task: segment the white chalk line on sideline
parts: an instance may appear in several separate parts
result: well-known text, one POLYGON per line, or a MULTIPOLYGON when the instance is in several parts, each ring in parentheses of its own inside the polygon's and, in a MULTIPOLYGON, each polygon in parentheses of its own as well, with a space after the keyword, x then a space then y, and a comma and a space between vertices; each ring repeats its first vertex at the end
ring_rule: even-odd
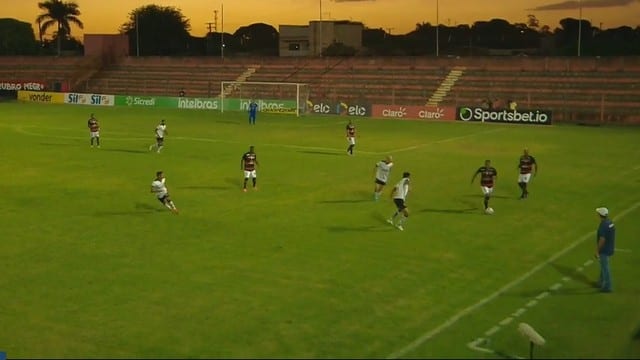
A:
MULTIPOLYGON (((505 128, 499 128, 497 129, 487 130, 459 136, 448 138, 443 139, 421 144, 416 145, 408 147, 390 150, 384 153, 395 153, 413 150, 423 147, 431 145, 444 143, 448 142, 462 139, 479 135, 483 135, 485 134, 492 133, 505 130, 505 128)), ((377 153, 380 154, 385 154, 383 153, 377 153)))
MULTIPOLYGON (((415 145, 410 147, 378 152, 358 150, 358 153, 369 155, 375 155, 388 154, 414 150, 419 148, 458 140, 470 137, 504 130, 504 128, 500 128, 468 134, 460 136, 452 137, 415 145)), ((34 127, 43 129, 60 130, 70 131, 72 129, 67 128, 51 127, 42 127, 29 125, 27 126, 11 126, 15 131, 26 135, 53 138, 76 140, 83 140, 87 137, 75 136, 57 135, 43 134, 25 130, 24 127, 34 127)), ((307 150, 326 151, 340 153, 344 152, 344 149, 324 147, 308 146, 292 144, 284 144, 264 143, 260 146, 269 146, 296 149, 307 150)), ((220 139, 177 136, 170 139, 205 142, 220 143, 239 144, 244 142, 220 139)), ((154 140, 153 136, 146 138, 123 136, 110 138, 109 141, 119 140, 122 141, 143 141, 154 140)), ((108 134, 117 135, 129 135, 125 133, 111 132, 108 134)))
MULTIPOLYGON (((593 236, 593 232, 590 232, 576 240, 560 251, 555 254, 545 261, 537 265, 530 270, 511 282, 507 284, 488 296, 460 311, 435 328, 423 334, 413 341, 404 347, 390 354, 386 359, 394 359, 402 357, 431 339, 456 323, 462 318, 467 315, 493 300, 503 293, 518 285, 531 276, 536 273, 548 264, 553 262, 577 246, 593 236)), ((640 206, 640 201, 635 203, 615 216, 612 220, 616 221, 624 217, 635 210, 640 206)))

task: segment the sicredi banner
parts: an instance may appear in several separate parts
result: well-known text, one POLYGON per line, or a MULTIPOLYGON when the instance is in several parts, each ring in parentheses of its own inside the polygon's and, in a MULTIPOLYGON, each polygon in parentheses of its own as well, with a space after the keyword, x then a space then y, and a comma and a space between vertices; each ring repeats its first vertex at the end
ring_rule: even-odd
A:
POLYGON ((148 96, 133 96, 115 95, 115 106, 142 107, 153 107, 174 108, 178 108, 178 98, 172 97, 148 96))
POLYGON ((456 111, 456 119, 462 121, 484 122, 505 123, 531 124, 536 125, 550 125, 552 122, 552 111, 548 110, 526 110, 486 109, 479 107, 458 107, 456 111))
POLYGON ((18 91, 18 100, 21 101, 41 103, 60 104, 64 103, 64 94, 62 93, 45 92, 27 91, 18 91))
POLYGON ((64 93, 64 103, 67 104, 82 105, 105 106, 114 106, 115 100, 115 96, 111 95, 95 94, 73 93, 64 93))
POLYGON ((329 115, 354 116, 355 117, 367 117, 371 116, 371 105, 366 103, 358 102, 347 102, 343 101, 335 102, 324 100, 317 101, 307 100, 306 105, 306 112, 310 114, 329 115))
POLYGON ((417 106, 413 105, 409 106, 401 105, 386 105, 374 104, 372 107, 372 116, 380 118, 408 119, 417 120, 443 120, 450 121, 455 120, 456 113, 455 108, 447 106, 442 107, 440 106, 433 107, 429 106, 417 106))
POLYGON ((19 91, 19 90, 38 91, 43 91, 45 88, 45 84, 39 81, 6 81, 0 80, 0 90, 19 91))

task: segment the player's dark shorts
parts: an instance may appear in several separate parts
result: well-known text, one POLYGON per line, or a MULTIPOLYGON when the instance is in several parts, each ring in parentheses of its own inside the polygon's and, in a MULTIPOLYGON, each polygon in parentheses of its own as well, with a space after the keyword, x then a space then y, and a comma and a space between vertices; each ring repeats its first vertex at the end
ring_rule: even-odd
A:
POLYGON ((398 211, 402 211, 402 210, 406 209, 406 206, 403 199, 399 199, 395 198, 393 200, 398 210, 398 211))
POLYGON ((162 197, 157 198, 161 203, 165 204, 166 202, 170 201, 169 195, 167 194, 162 197))
POLYGON ((164 140, 163 136, 162 138, 158 137, 156 139, 158 145, 161 146, 163 145, 164 140))
POLYGON ((377 177, 375 180, 375 184, 382 185, 386 185, 386 182, 383 181, 378 179, 377 177))

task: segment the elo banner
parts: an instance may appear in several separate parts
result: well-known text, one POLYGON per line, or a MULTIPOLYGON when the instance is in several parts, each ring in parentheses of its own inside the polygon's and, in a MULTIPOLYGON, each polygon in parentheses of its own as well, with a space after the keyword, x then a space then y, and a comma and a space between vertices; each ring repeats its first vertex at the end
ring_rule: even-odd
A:
POLYGON ((460 121, 485 122, 502 123, 532 124, 533 125, 550 125, 552 122, 552 111, 548 110, 518 110, 496 109, 486 109, 479 107, 458 107, 456 110, 456 119, 460 121))

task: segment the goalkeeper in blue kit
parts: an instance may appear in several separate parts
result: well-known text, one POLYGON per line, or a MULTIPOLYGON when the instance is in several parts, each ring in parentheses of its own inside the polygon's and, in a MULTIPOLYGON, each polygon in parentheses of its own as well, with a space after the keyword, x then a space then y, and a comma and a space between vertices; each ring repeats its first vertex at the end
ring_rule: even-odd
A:
POLYGON ((257 112, 258 110, 258 104, 254 101, 252 99, 249 105, 249 112, 248 110, 249 116, 249 124, 254 125, 255 125, 257 112))

